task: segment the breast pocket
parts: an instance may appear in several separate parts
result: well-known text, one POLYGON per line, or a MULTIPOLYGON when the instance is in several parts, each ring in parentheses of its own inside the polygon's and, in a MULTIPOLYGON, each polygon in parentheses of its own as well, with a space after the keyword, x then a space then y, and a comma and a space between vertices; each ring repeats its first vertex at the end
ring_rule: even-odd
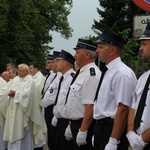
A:
POLYGON ((81 85, 74 84, 70 86, 72 92, 70 92, 74 95, 72 96, 77 96, 81 97, 81 85))
POLYGON ((61 92, 60 93, 63 99, 66 98, 68 90, 64 89, 63 89, 59 91, 61 92))

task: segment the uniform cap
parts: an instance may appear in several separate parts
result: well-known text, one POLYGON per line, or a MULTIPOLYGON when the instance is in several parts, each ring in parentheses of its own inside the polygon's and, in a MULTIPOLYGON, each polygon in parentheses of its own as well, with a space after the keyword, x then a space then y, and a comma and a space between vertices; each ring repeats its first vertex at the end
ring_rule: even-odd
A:
POLYGON ((78 41, 76 47, 74 48, 75 50, 78 49, 82 48, 93 51, 96 51, 97 47, 95 43, 93 41, 89 40, 82 39, 78 39, 78 41))
POLYGON ((74 65, 75 59, 70 53, 64 50, 61 50, 61 51, 57 59, 63 59, 74 65))
POLYGON ((105 30, 102 32, 103 33, 99 35, 99 39, 98 39, 97 43, 109 43, 116 46, 120 48, 122 48, 125 43, 124 39, 119 35, 109 30, 105 30))
POLYGON ((57 58, 59 56, 60 52, 56 51, 53 51, 53 59, 57 58))
POLYGON ((41 71, 41 73, 47 75, 49 72, 49 70, 45 68, 44 67, 41 71))
POLYGON ((54 60, 53 59, 53 55, 49 54, 47 57, 46 61, 54 60))

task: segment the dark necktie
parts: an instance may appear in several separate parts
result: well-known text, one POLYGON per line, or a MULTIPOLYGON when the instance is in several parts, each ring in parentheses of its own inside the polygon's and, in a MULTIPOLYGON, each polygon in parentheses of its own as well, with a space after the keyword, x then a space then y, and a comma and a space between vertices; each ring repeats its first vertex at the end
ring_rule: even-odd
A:
POLYGON ((79 68, 72 80, 71 85, 73 84, 79 74, 80 70, 79 68))
POLYGON ((108 69, 106 66, 105 66, 102 71, 102 72, 99 83, 97 89, 96 94, 94 100, 95 102, 97 100, 99 91, 101 85, 105 74, 108 69))
POLYGON ((148 89, 149 91, 150 78, 150 74, 146 82, 142 95, 140 99, 140 100, 136 114, 134 122, 134 129, 136 130, 140 125, 140 123, 143 112, 146 100, 148 89))
MULTIPOLYGON (((80 70, 79 68, 75 75, 73 79, 72 80, 71 84, 69 85, 71 86, 73 84, 80 72, 80 70)), ((67 92, 65 104, 67 103, 68 96, 70 91, 70 87, 69 86, 68 94, 67 92)))
POLYGON ((60 82, 59 82, 57 94, 55 100, 55 105, 56 105, 58 100, 58 96, 60 91, 61 84, 64 78, 63 75, 60 79, 60 82))
POLYGON ((46 77, 43 88, 41 92, 41 94, 42 96, 44 92, 44 88, 47 80, 51 73, 49 72, 47 76, 46 77))

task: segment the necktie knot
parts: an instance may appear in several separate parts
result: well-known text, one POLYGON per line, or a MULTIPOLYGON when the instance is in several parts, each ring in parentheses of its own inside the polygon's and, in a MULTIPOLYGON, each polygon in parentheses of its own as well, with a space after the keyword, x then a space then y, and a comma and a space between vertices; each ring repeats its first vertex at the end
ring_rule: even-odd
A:
POLYGON ((109 69, 105 66, 102 71, 102 73, 104 73, 109 69))
POLYGON ((50 75, 51 73, 49 72, 46 77, 46 80, 50 75))
POLYGON ((63 75, 60 79, 60 82, 62 82, 64 78, 63 75))
POLYGON ((79 68, 75 75, 77 77, 80 72, 80 70, 79 68))
POLYGON ((78 69, 78 70, 73 78, 72 83, 71 81, 71 86, 73 84, 80 72, 80 69, 78 69))

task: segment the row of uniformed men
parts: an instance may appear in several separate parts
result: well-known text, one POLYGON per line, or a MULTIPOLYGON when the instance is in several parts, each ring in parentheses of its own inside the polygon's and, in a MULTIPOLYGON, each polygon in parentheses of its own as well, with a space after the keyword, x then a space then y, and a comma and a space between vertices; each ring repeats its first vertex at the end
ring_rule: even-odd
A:
MULTIPOLYGON (((20 79, 14 82, 9 92, 9 106, 6 114, 6 109, 7 104, 2 101, 1 110, 1 119, 3 124, 6 116, 6 121, 5 128, 0 128, 2 133, 4 129, 3 141, 8 141, 8 149, 15 150, 22 150, 26 149, 31 150, 34 148, 42 149, 45 139, 45 129, 43 114, 45 118, 48 130, 48 145, 49 149, 64 150, 70 149, 81 150, 104 150, 114 150, 118 149, 123 150, 127 150, 129 145, 128 140, 129 140, 131 147, 135 150, 139 149, 141 150, 149 146, 148 141, 144 141, 141 135, 144 127, 138 127, 135 134, 133 127, 133 117, 129 121, 129 132, 126 139, 126 128, 128 112, 133 100, 138 97, 139 96, 133 97, 132 93, 135 89, 137 80, 133 71, 121 61, 120 56, 124 41, 120 36, 110 31, 104 31, 99 38, 97 46, 90 40, 79 39, 75 48, 76 52, 74 57, 69 53, 63 50, 59 54, 55 51, 52 59, 47 60, 47 68, 51 70, 47 76, 42 90, 43 85, 41 83, 37 73, 33 76, 28 75, 28 66, 24 64, 19 65, 18 70, 20 79), (105 74, 103 70, 101 75, 101 72, 95 64, 97 54, 101 61, 106 63, 105 74), (80 69, 77 71, 76 76, 73 68, 74 62, 75 60, 80 69), (45 107, 44 114, 42 105, 45 107), (41 99, 41 90, 42 92, 42 102, 41 99)), ((132 108, 136 109, 138 105, 137 102, 137 98, 133 103, 132 108)), ((146 38, 141 38, 142 42, 146 38)), ((2 124, 1 127, 5 127, 2 124)))
MULTIPOLYGON (((49 123, 53 126, 52 131, 48 133, 53 133, 52 137, 55 150, 68 150, 72 149, 79 150, 127 150, 129 146, 129 142, 133 150, 148 150, 150 147, 149 143, 150 139, 148 135, 150 125, 145 115, 148 115, 149 105, 148 100, 145 107, 145 111, 139 118, 138 108, 141 104, 139 102, 145 90, 143 91, 149 71, 144 74, 139 80, 138 83, 134 72, 129 67, 122 62, 120 57, 122 48, 125 43, 122 37, 108 30, 104 30, 100 35, 96 45, 90 40, 79 39, 75 48, 76 52, 73 57, 63 50, 57 58, 56 65, 57 71, 62 72, 61 79, 59 76, 58 88, 54 102, 47 106, 46 99, 44 105, 47 114, 52 114, 49 112, 53 112, 53 117, 49 123), (101 72, 95 64, 97 54, 102 62, 106 63, 106 65, 101 72), (77 64, 80 68, 72 79, 72 73, 74 73, 71 66, 67 68, 68 64, 73 64, 74 58, 77 64), (128 131, 127 128, 127 121, 128 123, 128 131), (138 92, 140 88, 140 95, 138 92), (141 80, 144 82, 141 84, 141 80), (129 113, 130 107, 131 109, 130 113, 129 113), (129 114, 129 119, 128 118, 128 112, 129 114)), ((145 59, 146 54, 143 52, 149 50, 144 45, 146 40, 150 40, 150 28, 147 28, 143 35, 140 39, 142 44, 140 48, 144 60, 150 61, 150 59, 145 59)), ((56 85, 52 79, 47 92, 52 95, 54 94, 54 90, 56 85)), ((50 95, 46 98, 50 100, 50 95)), ((148 97, 143 99, 148 99, 148 97)), ((48 130, 52 128, 48 128, 48 130)))

